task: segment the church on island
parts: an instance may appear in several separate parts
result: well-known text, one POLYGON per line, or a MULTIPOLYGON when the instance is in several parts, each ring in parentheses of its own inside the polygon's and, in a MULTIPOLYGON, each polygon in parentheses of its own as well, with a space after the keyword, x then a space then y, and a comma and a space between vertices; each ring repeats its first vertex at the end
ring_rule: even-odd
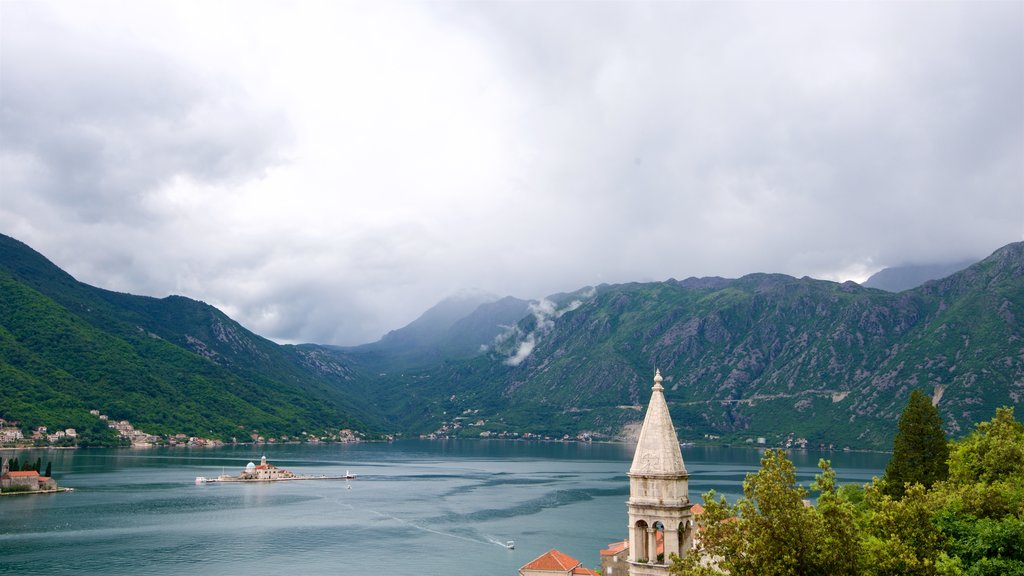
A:
POLYGON ((37 470, 19 471, 10 471, 10 460, 3 459, 0 465, 0 494, 46 493, 71 490, 58 488, 56 481, 52 477, 40 475, 37 470))
MULTIPOLYGON (((650 400, 629 472, 630 496, 627 502, 628 524, 628 538, 601 551, 601 575, 609 576, 668 576, 671 554, 683 556, 693 548, 696 529, 695 515, 701 511, 701 507, 690 502, 688 495, 688 475, 665 398, 660 371, 656 371, 650 400)), ((549 576, 554 575, 583 576, 597 573, 583 567, 581 562, 557 550, 551 550, 519 569, 520 576, 549 576)))

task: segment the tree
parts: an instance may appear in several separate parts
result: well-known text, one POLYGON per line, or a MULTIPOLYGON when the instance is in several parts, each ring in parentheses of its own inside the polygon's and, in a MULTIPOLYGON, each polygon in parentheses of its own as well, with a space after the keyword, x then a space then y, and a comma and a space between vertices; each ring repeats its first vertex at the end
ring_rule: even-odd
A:
POLYGON ((822 470, 815 484, 825 502, 821 510, 806 505, 807 490, 796 483, 795 467, 782 450, 767 450, 761 461, 761 468, 757 473, 749 474, 744 482, 744 496, 732 507, 723 499, 716 502, 714 492, 705 495, 705 510, 701 518, 703 531, 699 548, 683 559, 673 558, 672 574, 705 576, 724 572, 734 575, 778 575, 859 574, 859 546, 852 505, 840 499, 834 485, 835 476, 828 462, 823 460, 819 464, 822 470))
POLYGON ((819 465, 821 472, 816 478, 812 488, 820 493, 815 511, 821 518, 822 531, 820 544, 816 550, 818 557, 815 564, 822 570, 822 574, 855 576, 862 573, 863 554, 861 536, 856 524, 857 513, 854 502, 840 494, 835 484, 835 472, 831 467, 831 462, 820 458, 819 465))
POLYGON ((949 550, 963 563, 964 573, 970 576, 1007 575, 1024 576, 1024 425, 1014 419, 1013 407, 998 408, 992 421, 980 423, 967 438, 953 444, 949 461, 949 479, 935 484, 929 497, 938 511, 936 515, 937 524, 950 540, 949 550))
POLYGON ((945 559, 940 555, 946 538, 934 523, 932 510, 928 503, 924 486, 920 483, 909 484, 901 497, 895 498, 881 489, 885 484, 877 482, 866 489, 865 497, 873 512, 868 516, 867 525, 868 536, 865 546, 867 557, 867 574, 874 576, 932 576, 940 573, 940 561, 945 559))
POLYGON ((52 467, 52 462, 48 462, 46 468, 44 476, 49 477, 51 477, 52 467))
POLYGON ((904 497, 907 483, 919 483, 929 489, 934 483, 945 479, 948 474, 949 447, 942 429, 942 420, 928 396, 918 390, 914 390, 898 422, 898 427, 893 446, 893 455, 885 471, 881 491, 894 498, 904 497))

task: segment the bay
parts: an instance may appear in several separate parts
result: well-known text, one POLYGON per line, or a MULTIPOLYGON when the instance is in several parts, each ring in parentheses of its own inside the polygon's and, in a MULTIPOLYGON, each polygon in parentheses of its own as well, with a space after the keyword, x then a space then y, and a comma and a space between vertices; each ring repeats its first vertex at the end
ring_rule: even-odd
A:
MULTIPOLYGON (((599 565, 599 549, 626 536, 627 473, 634 445, 478 440, 409 440, 384 444, 230 446, 212 449, 174 448, 0 452, 6 458, 51 460, 59 484, 77 489, 69 494, 0 497, 0 574, 20 573, 134 575, 273 573, 378 575, 405 574, 458 576, 515 575, 519 567, 554 547, 594 568, 599 565), (358 474, 358 480, 195 485, 194 477, 234 474, 265 453, 270 462, 300 474, 358 474), (514 539, 515 550, 501 545, 514 539)), ((741 493, 743 476, 757 469, 761 452, 752 448, 683 448, 693 502, 711 488, 733 500, 741 493)), ((865 483, 884 469, 889 454, 796 451, 789 453, 805 486, 812 482, 819 456, 831 459, 840 483, 865 483)))

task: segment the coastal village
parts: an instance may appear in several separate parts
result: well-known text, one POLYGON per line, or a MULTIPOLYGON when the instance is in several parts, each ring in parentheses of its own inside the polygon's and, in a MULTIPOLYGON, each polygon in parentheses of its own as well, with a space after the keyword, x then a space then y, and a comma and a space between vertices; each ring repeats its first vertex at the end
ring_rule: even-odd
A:
MULTIPOLYGON (((127 420, 115 420, 93 408, 89 413, 105 424, 107 428, 115 432, 123 446, 142 447, 161 446, 218 447, 227 444, 223 440, 196 436, 190 436, 182 433, 165 435, 151 434, 136 428, 127 420)), ((74 428, 51 430, 46 426, 40 426, 30 430, 25 430, 18 421, 7 420, 0 418, 0 448, 19 448, 76 447, 80 445, 81 434, 74 428)), ((265 436, 253 430, 248 437, 231 439, 234 444, 253 443, 257 444, 296 443, 302 442, 314 444, 321 443, 357 443, 366 440, 365 433, 350 429, 340 429, 336 431, 325 431, 319 434, 304 433, 300 436, 265 436)))

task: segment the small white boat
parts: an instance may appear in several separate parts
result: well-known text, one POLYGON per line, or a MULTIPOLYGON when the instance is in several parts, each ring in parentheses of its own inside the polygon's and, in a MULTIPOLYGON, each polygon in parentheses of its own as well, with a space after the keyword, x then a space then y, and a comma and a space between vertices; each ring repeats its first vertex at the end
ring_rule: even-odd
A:
POLYGON ((508 549, 513 549, 515 548, 515 544, 513 540, 509 540, 505 543, 505 547, 508 549))

